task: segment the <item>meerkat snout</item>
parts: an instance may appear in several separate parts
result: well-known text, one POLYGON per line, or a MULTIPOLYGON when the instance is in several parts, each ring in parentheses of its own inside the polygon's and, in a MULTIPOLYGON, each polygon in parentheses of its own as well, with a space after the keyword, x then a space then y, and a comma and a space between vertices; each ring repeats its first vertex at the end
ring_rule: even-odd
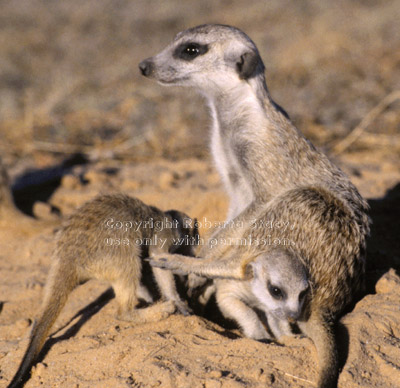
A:
POLYGON ((146 59, 139 63, 139 68, 141 72, 141 74, 147 77, 148 77, 152 74, 154 67, 153 61, 146 59))

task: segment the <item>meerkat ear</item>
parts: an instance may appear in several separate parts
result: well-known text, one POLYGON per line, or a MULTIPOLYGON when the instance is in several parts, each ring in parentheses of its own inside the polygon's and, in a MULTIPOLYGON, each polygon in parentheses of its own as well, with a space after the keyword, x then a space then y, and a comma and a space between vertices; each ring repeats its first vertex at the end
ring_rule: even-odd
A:
POLYGON ((254 260, 254 258, 247 258, 249 259, 243 261, 241 264, 241 268, 242 278, 246 280, 250 280, 256 277, 257 277, 258 269, 259 264, 258 264, 257 260, 254 260))
POLYGON ((236 62, 236 66, 239 76, 240 79, 242 79, 246 80, 252 77, 256 74, 256 70, 260 59, 258 53, 254 51, 248 51, 250 52, 246 52, 240 56, 240 58, 238 62, 236 62))

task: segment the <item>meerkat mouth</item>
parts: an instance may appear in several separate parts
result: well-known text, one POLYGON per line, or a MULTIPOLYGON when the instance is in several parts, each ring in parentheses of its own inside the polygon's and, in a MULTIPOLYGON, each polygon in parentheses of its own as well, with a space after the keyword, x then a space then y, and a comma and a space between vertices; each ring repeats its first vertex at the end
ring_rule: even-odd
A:
POLYGON ((157 82, 162 85, 165 86, 178 85, 182 82, 189 80, 189 77, 181 77, 181 78, 170 80, 157 79, 157 82))

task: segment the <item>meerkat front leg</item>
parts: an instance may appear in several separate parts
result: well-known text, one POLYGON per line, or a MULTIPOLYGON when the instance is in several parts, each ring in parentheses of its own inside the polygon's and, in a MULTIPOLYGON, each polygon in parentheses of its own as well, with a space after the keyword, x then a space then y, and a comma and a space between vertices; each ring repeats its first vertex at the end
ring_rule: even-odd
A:
POLYGON ((216 289, 216 300, 219 307, 224 316, 237 322, 246 337, 258 340, 268 340, 272 339, 256 313, 253 309, 244 302, 241 294, 243 293, 242 286, 239 281, 233 281, 219 280, 216 289))
POLYGON ((282 336, 293 336, 293 334, 289 321, 286 319, 282 319, 278 318, 272 314, 267 312, 266 311, 267 320, 269 328, 271 332, 278 341, 282 336))
POLYGON ((137 291, 137 296, 139 299, 143 299, 145 302, 149 304, 154 302, 154 300, 152 296, 148 290, 143 284, 139 283, 137 291))

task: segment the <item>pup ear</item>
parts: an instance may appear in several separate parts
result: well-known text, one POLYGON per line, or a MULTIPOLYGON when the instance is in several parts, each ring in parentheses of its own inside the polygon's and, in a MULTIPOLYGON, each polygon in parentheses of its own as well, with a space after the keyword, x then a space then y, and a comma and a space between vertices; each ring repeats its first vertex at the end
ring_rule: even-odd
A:
POLYGON ((239 76, 240 79, 242 79, 246 80, 252 77, 256 74, 256 70, 260 60, 260 58, 257 52, 253 51, 249 51, 241 55, 239 60, 236 64, 236 66, 239 76))
POLYGON ((241 265, 241 269, 242 279, 245 280, 250 280, 256 277, 257 277, 259 264, 256 259, 253 258, 255 257, 250 257, 242 261, 241 265))

